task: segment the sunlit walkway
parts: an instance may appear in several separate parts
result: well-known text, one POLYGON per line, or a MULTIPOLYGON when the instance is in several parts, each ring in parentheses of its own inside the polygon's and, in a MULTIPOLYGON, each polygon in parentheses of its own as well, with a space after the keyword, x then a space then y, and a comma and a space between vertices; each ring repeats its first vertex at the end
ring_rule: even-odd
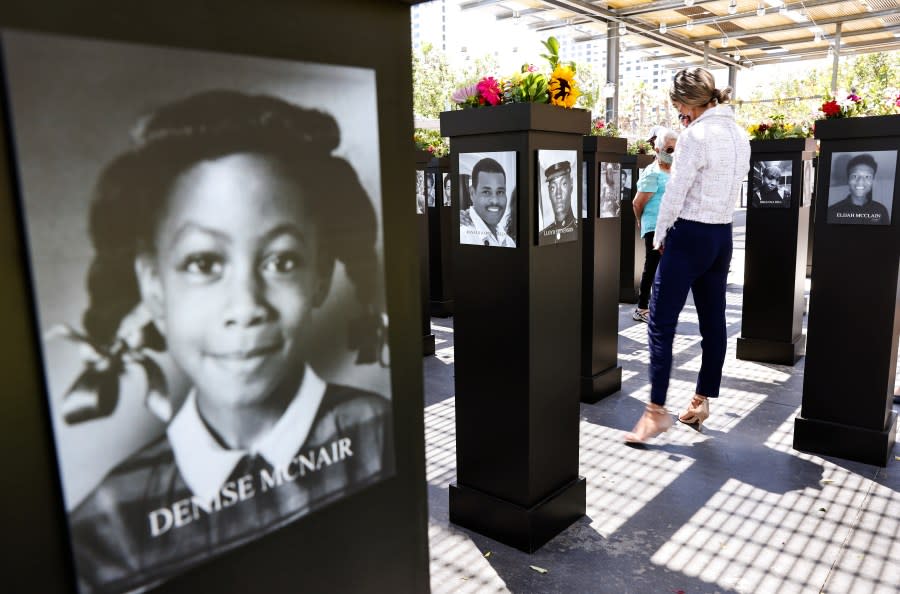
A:
MULTIPOLYGON (((728 288, 727 324, 730 339, 720 399, 711 403, 711 415, 701 434, 679 424, 644 450, 624 446, 621 435, 632 427, 648 398, 646 325, 631 321, 632 306, 620 305, 619 361, 623 369, 623 390, 595 405, 582 405, 580 471, 587 480, 587 515, 531 556, 448 523, 448 484, 455 479, 453 353, 452 320, 433 318, 433 330, 438 339, 437 356, 425 358, 427 476, 429 493, 431 578, 432 592, 597 593, 827 592, 896 593, 900 587, 900 466, 893 453, 887 469, 798 453, 791 448, 793 423, 800 408, 804 359, 793 367, 738 361, 734 355, 736 338, 740 335, 744 235, 743 212, 738 213, 735 230, 735 253, 728 288), (549 570, 539 574, 530 565, 549 570)), ((696 313, 689 302, 680 319, 668 406, 674 413, 683 409, 691 398, 701 355, 696 313)))

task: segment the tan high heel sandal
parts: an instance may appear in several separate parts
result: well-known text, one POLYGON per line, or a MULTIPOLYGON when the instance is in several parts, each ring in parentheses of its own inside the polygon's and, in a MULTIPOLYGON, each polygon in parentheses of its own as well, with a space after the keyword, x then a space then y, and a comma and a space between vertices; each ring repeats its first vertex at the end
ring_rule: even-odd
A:
POLYGON ((686 410, 678 417, 680 422, 686 424, 699 431, 702 427, 703 422, 709 417, 709 403, 707 397, 695 394, 686 410))
POLYGON ((674 423, 672 417, 664 407, 652 403, 648 403, 643 414, 632 431, 625 434, 624 441, 631 444, 643 444, 647 440, 657 436, 671 428, 674 423))

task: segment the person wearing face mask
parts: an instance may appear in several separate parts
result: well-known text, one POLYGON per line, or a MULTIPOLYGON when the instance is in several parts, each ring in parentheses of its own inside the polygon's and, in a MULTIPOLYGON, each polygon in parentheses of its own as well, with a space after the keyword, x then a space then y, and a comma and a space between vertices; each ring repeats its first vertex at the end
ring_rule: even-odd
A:
POLYGON ((680 135, 670 175, 658 213, 653 244, 662 254, 653 285, 648 326, 650 395, 650 403, 632 431, 625 436, 625 442, 639 444, 668 430, 674 423, 665 406, 671 373, 673 344, 678 319, 690 291, 696 308, 702 342, 702 358, 694 395, 679 420, 699 430, 709 414, 709 399, 719 395, 727 342, 725 313, 727 276, 732 255, 732 222, 736 203, 750 163, 750 143, 746 132, 736 123, 733 109, 727 104, 732 92, 730 88, 718 89, 712 74, 703 67, 681 69, 675 76, 669 95, 686 128, 680 135))
POLYGON ((873 200, 872 191, 878 166, 874 158, 865 152, 850 159, 847 165, 847 180, 849 192, 847 197, 828 208, 827 217, 827 223, 885 225, 891 222, 885 206, 878 202, 873 200))
POLYGON ((660 259, 661 254, 653 246, 657 216, 669 176, 678 133, 660 126, 653 129, 654 149, 658 158, 641 172, 637 185, 637 192, 632 204, 636 220, 639 221, 640 232, 645 244, 645 261, 641 279, 638 303, 632 317, 636 321, 649 323, 649 304, 652 285, 660 259))

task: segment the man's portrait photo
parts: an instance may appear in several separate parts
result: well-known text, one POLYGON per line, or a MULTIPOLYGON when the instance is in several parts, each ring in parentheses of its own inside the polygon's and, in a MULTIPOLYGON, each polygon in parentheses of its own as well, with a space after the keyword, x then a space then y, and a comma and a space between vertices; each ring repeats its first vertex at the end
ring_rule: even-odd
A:
POLYGON ((620 173, 621 167, 619 163, 607 162, 600 162, 598 171, 599 177, 599 195, 598 218, 611 218, 620 216, 621 182, 621 177, 620 173))
POLYGON ((425 188, 425 174, 424 170, 416 170, 416 214, 424 214, 426 205, 425 188))
POLYGON ((631 200, 632 196, 631 192, 632 188, 632 169, 629 167, 621 167, 621 201, 631 200))
POLYGON ((842 152, 832 154, 828 200, 827 224, 876 225, 890 225, 895 182, 897 150, 888 151, 842 152))
POLYGON ((468 179, 468 191, 461 191, 460 208, 460 244, 516 248, 515 231, 517 225, 515 204, 516 164, 517 152, 491 152, 487 153, 459 153, 460 184, 468 179))
POLYGON ((578 237, 578 220, 574 213, 578 211, 577 174, 577 151, 567 150, 538 150, 538 180, 540 197, 538 216, 538 245, 544 245, 576 241, 578 237))
POLYGON ((581 181, 582 189, 581 212, 581 219, 588 219, 588 206, 589 202, 588 197, 588 161, 582 161, 582 183, 581 181))
POLYGON ((375 72, 367 69, 7 31, 2 34, 2 55, 22 210, 46 392, 32 395, 47 401, 75 576, 80 594, 145 592, 224 553, 283 530, 305 530, 304 518, 394 475, 391 387, 384 275, 381 178, 375 72), (326 85, 338 91, 324 106, 318 90, 326 85))
POLYGON ((793 174, 792 161, 755 161, 752 165, 752 171, 750 179, 750 208, 790 208, 791 189, 793 174))
POLYGON ((452 176, 448 173, 444 172, 442 175, 442 186, 443 190, 442 199, 443 206, 448 207, 452 205, 451 196, 452 176))
POLYGON ((427 203, 427 207, 435 207, 435 196, 436 192, 435 183, 435 172, 427 172, 425 175, 425 180, 427 203))

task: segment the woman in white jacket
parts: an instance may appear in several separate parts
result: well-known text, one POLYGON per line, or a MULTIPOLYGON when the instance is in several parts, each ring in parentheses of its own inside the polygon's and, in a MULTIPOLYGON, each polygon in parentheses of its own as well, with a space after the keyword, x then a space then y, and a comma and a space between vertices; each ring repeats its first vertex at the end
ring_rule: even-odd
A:
POLYGON ((630 443, 641 443, 667 430, 674 423, 665 406, 672 362, 672 346, 678 317, 691 290, 697 311, 701 336, 702 360, 694 397, 680 420, 698 429, 709 414, 708 398, 718 397, 726 349, 725 306, 725 287, 732 251, 732 218, 741 184, 749 169, 750 148, 747 134, 736 124, 732 108, 724 104, 730 99, 731 88, 717 89, 712 74, 703 68, 695 67, 682 70, 675 75, 669 96, 687 127, 680 136, 671 174, 658 215, 654 243, 663 253, 653 286, 648 329, 650 360, 651 401, 635 427, 624 439, 630 443))

